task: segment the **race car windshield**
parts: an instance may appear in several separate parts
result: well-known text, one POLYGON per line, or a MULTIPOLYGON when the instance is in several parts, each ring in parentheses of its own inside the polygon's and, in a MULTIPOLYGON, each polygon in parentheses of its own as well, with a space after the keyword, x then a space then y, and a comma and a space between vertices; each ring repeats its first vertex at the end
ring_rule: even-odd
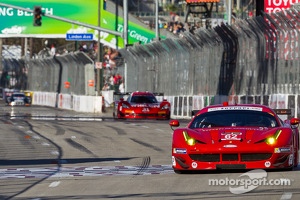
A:
POLYGON ((23 94, 14 94, 11 96, 16 97, 25 97, 25 95, 23 94))
POLYGON ((133 95, 129 101, 132 103, 157 103, 157 99, 153 96, 147 95, 135 95, 134 97, 133 95))
POLYGON ((223 127, 233 127, 237 126, 242 127, 268 127, 272 128, 274 127, 278 127, 279 125, 275 117, 267 113, 263 112, 256 111, 234 110, 229 110, 231 111, 225 110, 227 111, 222 111, 208 112, 195 117, 190 125, 189 129, 190 128, 194 129, 195 128, 200 128, 223 127))

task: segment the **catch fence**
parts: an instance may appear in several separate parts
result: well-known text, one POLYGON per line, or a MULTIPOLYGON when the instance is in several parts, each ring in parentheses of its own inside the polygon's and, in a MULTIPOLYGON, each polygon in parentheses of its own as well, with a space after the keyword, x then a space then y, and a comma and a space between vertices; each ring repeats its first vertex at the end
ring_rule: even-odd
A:
POLYGON ((298 10, 292 9, 272 14, 265 14, 261 16, 244 20, 238 20, 232 25, 223 24, 212 29, 199 29, 194 34, 187 32, 182 33, 178 39, 169 39, 158 41, 145 45, 134 45, 120 51, 126 63, 127 79, 127 90, 146 90, 158 92, 163 92, 167 95, 253 95, 286 94, 299 94, 299 36, 300 14, 298 10))
MULTIPOLYGON (((123 62, 118 62, 117 70, 125 79, 126 91, 146 90, 154 92, 162 92, 167 96, 194 96, 205 95, 209 96, 220 95, 258 95, 283 94, 292 94, 296 95, 300 93, 299 33, 300 29, 300 13, 295 8, 271 14, 266 14, 244 20, 237 20, 233 25, 223 24, 210 29, 197 29, 194 34, 187 31, 182 33, 176 38, 174 37, 159 41, 154 41, 145 45, 135 44, 119 50, 123 62)), ((15 59, 4 59, 1 77, 1 87, 32 90, 37 91, 67 93, 81 95, 96 95, 94 87, 89 86, 90 81, 95 79, 95 63, 87 54, 80 52, 46 58, 13 60, 15 59), (69 87, 65 84, 69 82, 69 87)))

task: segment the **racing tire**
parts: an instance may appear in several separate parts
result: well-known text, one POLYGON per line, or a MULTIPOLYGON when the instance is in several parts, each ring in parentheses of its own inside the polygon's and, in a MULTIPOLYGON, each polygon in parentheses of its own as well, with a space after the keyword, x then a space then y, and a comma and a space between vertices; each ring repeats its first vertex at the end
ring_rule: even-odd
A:
POLYGON ((170 120, 171 119, 170 114, 166 117, 166 120, 170 120))
POLYGON ((283 169, 283 171, 293 171, 295 167, 294 168, 294 164, 293 166, 286 168, 283 169))
MULTIPOLYGON (((293 165, 296 169, 298 167, 299 159, 299 154, 296 152, 294 155, 294 165, 293 165)), ((297 151, 297 150, 296 149, 296 151, 297 151)))
POLYGON ((187 171, 181 170, 175 170, 174 168, 174 172, 177 174, 183 174, 187 171))

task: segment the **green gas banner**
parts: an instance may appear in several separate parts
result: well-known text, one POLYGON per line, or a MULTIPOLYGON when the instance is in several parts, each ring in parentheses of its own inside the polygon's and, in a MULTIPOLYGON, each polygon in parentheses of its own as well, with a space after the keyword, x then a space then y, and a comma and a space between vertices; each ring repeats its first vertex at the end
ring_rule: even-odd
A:
MULTIPOLYGON (((103 9, 103 1, 95 0, 13 0, 1 0, 1 3, 20 7, 33 10, 35 6, 41 6, 43 13, 78 22, 94 26, 98 26, 99 5, 101 7, 100 12, 100 28, 121 32, 123 32, 123 16, 118 17, 114 14, 103 9)), ((26 37, 49 38, 66 38, 66 34, 79 34, 92 33, 94 40, 98 40, 98 30, 94 30, 83 26, 75 25, 71 23, 44 16, 42 18, 42 26, 33 26, 33 13, 0 5, 0 38, 15 37, 26 37)), ((139 42, 143 44, 149 43, 155 36, 154 32, 134 23, 128 21, 128 44, 139 42)), ((100 42, 115 48, 124 48, 124 42, 122 38, 100 31, 100 42)))
MULTIPOLYGON (((129 21, 128 24, 128 44, 132 44, 138 42, 142 43, 140 44, 145 44, 151 42, 152 39, 156 37, 154 32, 140 26, 129 21)), ((123 32, 124 26, 123 27, 124 22, 122 17, 116 17, 114 14, 104 10, 101 10, 101 27, 106 29, 113 30, 120 32, 123 32)), ((100 37, 110 44, 118 44, 115 46, 123 47, 124 41, 123 43, 123 39, 107 33, 101 32, 101 33, 100 37)))

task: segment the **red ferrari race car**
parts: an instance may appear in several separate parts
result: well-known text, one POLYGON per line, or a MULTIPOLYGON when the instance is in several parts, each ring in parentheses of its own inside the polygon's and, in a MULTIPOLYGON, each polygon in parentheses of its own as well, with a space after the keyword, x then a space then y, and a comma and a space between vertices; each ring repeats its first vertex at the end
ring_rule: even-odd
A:
MULTIPOLYGON (((190 170, 247 169, 292 169, 298 165, 299 137, 298 127, 299 123, 299 118, 292 118, 284 120, 280 118, 278 113, 266 106, 252 104, 230 105, 224 102, 224 105, 219 105, 209 106, 193 113, 196 113, 186 127, 182 128, 177 128, 173 131, 172 148, 172 165, 175 172, 179 173, 190 170)), ((179 120, 171 120, 169 123, 172 129, 179 126, 179 120)))
POLYGON ((163 98, 162 101, 158 101, 157 96, 163 97, 163 93, 153 93, 145 91, 145 92, 136 91, 131 93, 115 93, 114 96, 120 96, 119 100, 115 102, 114 106, 115 106, 113 114, 114 118, 125 119, 170 119, 170 102, 163 98), (126 100, 123 99, 127 96, 126 100))

